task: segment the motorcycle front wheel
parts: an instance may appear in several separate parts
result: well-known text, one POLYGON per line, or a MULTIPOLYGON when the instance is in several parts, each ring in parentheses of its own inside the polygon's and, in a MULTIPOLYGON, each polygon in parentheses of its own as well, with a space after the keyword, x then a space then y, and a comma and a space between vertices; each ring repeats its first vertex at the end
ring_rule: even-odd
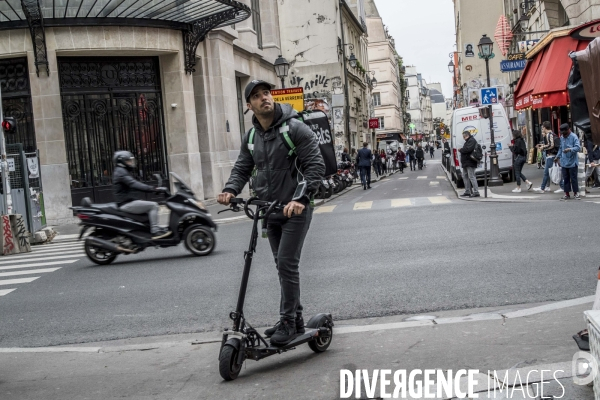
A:
POLYGON ((183 238, 186 249, 196 256, 205 256, 210 254, 214 250, 216 243, 216 239, 211 229, 202 225, 195 224, 188 227, 183 234, 183 238))

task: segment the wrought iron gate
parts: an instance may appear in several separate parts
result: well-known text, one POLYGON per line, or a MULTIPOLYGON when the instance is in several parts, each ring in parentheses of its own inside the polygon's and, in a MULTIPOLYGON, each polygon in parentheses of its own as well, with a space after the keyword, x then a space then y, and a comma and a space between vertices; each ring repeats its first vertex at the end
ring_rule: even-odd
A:
POLYGON ((155 184, 154 173, 168 178, 160 84, 157 58, 70 58, 58 58, 66 148, 70 174, 73 205, 78 205, 83 197, 91 197, 96 203, 113 202, 111 189, 112 157, 116 150, 128 150, 136 156, 137 162, 136 172, 138 179, 149 184, 155 184))
POLYGON ((0 60, 0 83, 2 95, 2 104, 4 116, 14 117, 17 122, 17 134, 6 135, 6 144, 14 144, 21 143, 26 152, 34 152, 36 149, 36 144, 31 101, 29 76, 26 58, 17 58, 0 60))

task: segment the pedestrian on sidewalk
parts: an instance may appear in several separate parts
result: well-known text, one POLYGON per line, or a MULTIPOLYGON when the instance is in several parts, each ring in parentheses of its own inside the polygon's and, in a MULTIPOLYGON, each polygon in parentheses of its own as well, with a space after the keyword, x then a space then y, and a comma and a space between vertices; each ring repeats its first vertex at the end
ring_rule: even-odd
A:
POLYGON ((351 162, 351 159, 349 154, 348 153, 348 149, 346 148, 344 148, 341 157, 341 161, 344 162, 351 162))
POLYGON ((462 148, 458 149, 461 154, 460 161, 462 168, 462 176, 465 187, 465 191, 460 197, 480 197, 477 181, 475 173, 475 169, 477 168, 478 162, 474 160, 471 156, 477 144, 477 140, 471 135, 469 131, 464 131, 462 135, 465 142, 462 148))
POLYGON ((410 165, 410 169, 411 171, 416 170, 416 153, 413 147, 412 146, 408 148, 407 154, 410 165))
POLYGON ((406 160, 406 155, 402 150, 400 147, 396 155, 396 159, 400 172, 403 173, 404 168, 406 160))
POLYGON ((387 173, 387 168, 386 155, 384 150, 380 150, 379 154, 381 169, 381 173, 382 175, 387 173))
POLYGON ((576 200, 580 200, 579 189, 577 178, 578 172, 578 153, 581 149, 580 141, 577 135, 572 132, 568 124, 566 122, 560 126, 560 131, 562 136, 561 143, 558 153, 554 160, 555 163, 562 167, 562 172, 565 194, 560 200, 571 200, 570 193, 572 191, 576 200))
POLYGON ((514 165, 517 187, 511 191, 514 193, 521 193, 521 181, 523 180, 527 186, 527 190, 531 190, 533 183, 528 180, 522 172, 523 167, 526 161, 527 150, 526 145, 521 132, 517 130, 513 130, 513 135, 514 145, 509 147, 513 153, 515 157, 514 165))
POLYGON ((356 163, 360 170, 361 183, 364 190, 370 189, 371 177, 371 165, 372 153, 368 146, 368 142, 363 142, 363 148, 358 151, 356 159, 356 163))
POLYGON ((435 149, 433 145, 430 145, 429 150, 430 154, 430 158, 434 158, 434 155, 435 149))
MULTIPOLYGON (((590 160, 590 164, 586 170, 586 182, 592 175, 595 170, 597 174, 597 180, 600 175, 600 148, 598 145, 594 145, 591 148, 591 152, 588 152, 588 159, 590 160)), ((600 184, 596 180, 591 188, 600 188, 600 184)))
POLYGON ((537 144, 538 150, 541 152, 546 151, 546 159, 543 178, 540 188, 533 188, 534 191, 543 193, 547 192, 551 192, 550 185, 550 179, 549 172, 554 164, 554 159, 558 152, 560 145, 560 137, 551 131, 551 123, 545 120, 542 124, 542 134, 545 144, 537 144))

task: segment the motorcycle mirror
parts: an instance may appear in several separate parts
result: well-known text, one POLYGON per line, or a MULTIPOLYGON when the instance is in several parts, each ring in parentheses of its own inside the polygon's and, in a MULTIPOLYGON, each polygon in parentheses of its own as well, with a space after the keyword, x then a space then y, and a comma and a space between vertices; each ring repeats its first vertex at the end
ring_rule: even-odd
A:
POLYGON ((158 182, 158 186, 161 187, 162 187, 162 177, 158 174, 154 174, 153 176, 157 179, 158 182))

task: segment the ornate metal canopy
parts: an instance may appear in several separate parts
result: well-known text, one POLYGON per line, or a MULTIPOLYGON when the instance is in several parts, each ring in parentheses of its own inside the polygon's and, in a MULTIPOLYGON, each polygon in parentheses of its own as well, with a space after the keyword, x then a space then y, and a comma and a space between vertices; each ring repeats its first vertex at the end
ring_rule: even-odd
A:
POLYGON ((183 31, 186 71, 191 74, 194 70, 196 48, 210 30, 219 27, 234 24, 250 17, 251 12, 247 5, 234 0, 0 0, 0 30, 9 29, 28 28, 31 34, 36 61, 36 69, 39 76, 39 65, 45 65, 47 73, 49 73, 45 41, 44 27, 55 26, 140 26, 178 29, 183 31))

